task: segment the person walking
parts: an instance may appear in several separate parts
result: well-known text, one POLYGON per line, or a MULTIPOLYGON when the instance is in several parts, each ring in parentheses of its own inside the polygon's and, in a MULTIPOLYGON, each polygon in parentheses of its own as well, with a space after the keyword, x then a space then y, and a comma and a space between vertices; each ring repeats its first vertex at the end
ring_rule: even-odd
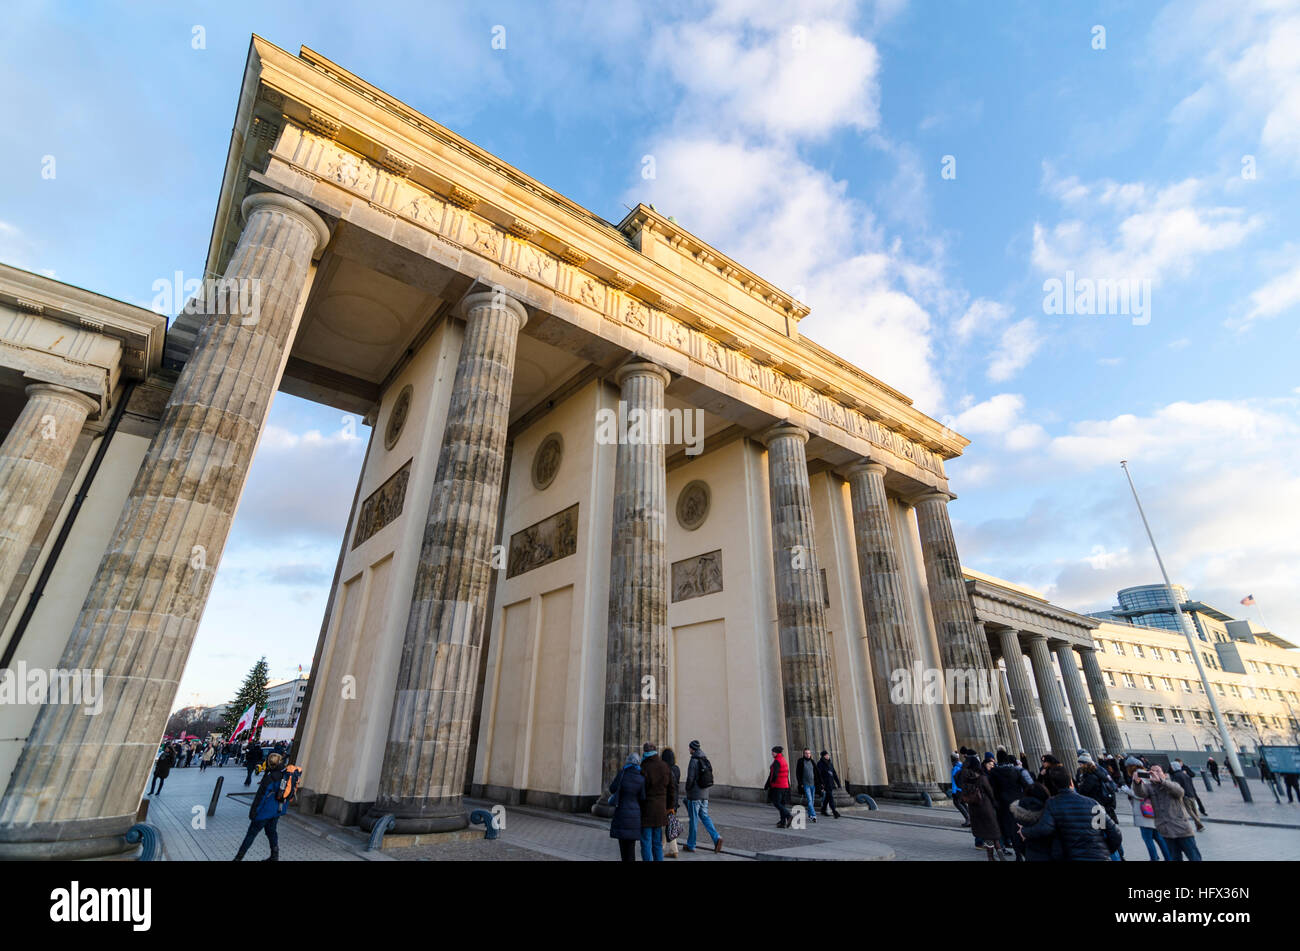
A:
POLYGON ((816 822, 815 790, 817 785, 816 764, 810 749, 804 749, 801 757, 796 763, 795 774, 795 780, 803 795, 806 806, 808 817, 812 822, 816 822))
POLYGON ((672 774, 668 766, 659 755, 655 744, 647 742, 643 744, 641 770, 645 781, 644 798, 641 803, 641 856, 643 861, 663 862, 663 829, 666 824, 672 774))
POLYGON ((641 840, 641 805, 645 798, 645 780, 640 768, 641 756, 634 752, 627 757, 623 768, 609 785, 610 797, 607 803, 615 808, 610 827, 610 836, 619 842, 621 862, 635 862, 637 845, 641 840))
POLYGON ((986 848, 988 861, 1004 861, 1004 856, 1000 846, 1001 832, 996 813, 996 797, 985 770, 975 756, 968 756, 958 777, 958 784, 961 790, 960 794, 969 811, 972 832, 976 839, 976 848, 986 848))
POLYGON ((215 746, 209 742, 205 747, 200 758, 200 772, 205 771, 212 763, 215 756, 215 746))
POLYGON ((1004 854, 1016 853, 1016 861, 1024 861, 1024 855, 1017 829, 1012 807, 1026 792, 1032 784, 1032 778, 1018 764, 1013 756, 1005 751, 997 753, 997 763, 989 773, 990 784, 993 789, 1002 847, 1004 854))
POLYGON ((662 762, 669 767, 671 776, 669 786, 667 820, 664 829, 664 856, 676 859, 679 851, 677 842, 680 832, 680 827, 677 817, 680 800, 680 785, 681 773, 675 759, 675 752, 670 748, 665 748, 661 755, 662 762))
POLYGON ((689 745, 690 759, 687 769, 686 788, 686 798, 689 826, 685 851, 692 852, 696 851, 698 825, 702 824, 714 844, 714 853, 722 851, 722 840, 709 815, 708 789, 713 785, 713 772, 712 767, 698 740, 692 740, 689 745))
POLYGON ((251 778, 253 773, 262 762, 263 758, 262 750, 257 744, 250 740, 247 745, 244 755, 244 764, 246 768, 246 779, 244 785, 247 786, 251 785, 251 778))
MULTIPOLYGON (((1026 831, 1041 821, 1050 795, 1048 789, 1040 783, 1033 782, 1019 800, 1012 805, 1011 812, 1017 823, 1017 834, 1020 841, 1016 851, 1028 862, 1042 862, 1058 860, 1062 858, 1060 846, 1055 836, 1027 836, 1026 831)), ((1022 768, 1027 770, 1022 755, 1022 768)))
POLYGON ((1294 772, 1286 772, 1281 774, 1287 794, 1287 801, 1289 805, 1292 801, 1293 791, 1296 796, 1296 801, 1300 803, 1300 773, 1294 772))
POLYGON ((1129 800, 1134 824, 1139 830, 1147 849, 1150 861, 1159 861, 1163 855, 1163 861, 1171 861, 1170 849, 1156 828, 1154 807, 1150 799, 1139 796, 1131 787, 1131 777, 1141 767, 1134 765, 1128 767, 1130 783, 1119 788, 1129 800))
POLYGON ((1147 770, 1139 770, 1134 773, 1134 791, 1137 795, 1152 801, 1156 829, 1167 844, 1174 861, 1201 861, 1202 857, 1196 844, 1194 824, 1183 806, 1185 795, 1183 787, 1165 774, 1160 766, 1156 765, 1147 770))
POLYGON ((175 754, 170 746, 164 746, 156 761, 148 795, 160 795, 166 779, 169 775, 170 771, 176 760, 175 754))
MULTIPOLYGON (((1117 789, 1107 773, 1099 768, 1091 756, 1085 751, 1081 751, 1078 756, 1078 770, 1075 775, 1074 786, 1079 794, 1100 804, 1111 821, 1119 823, 1116 811, 1117 799, 1117 789)), ((1121 862, 1124 858, 1122 849, 1111 856, 1113 860, 1121 862)))
POLYGON ((770 804, 777 808, 780 816, 777 828, 789 828, 792 818, 792 813, 787 803, 789 798, 790 786, 789 766, 783 754, 783 747, 778 745, 771 748, 772 759, 767 780, 764 787, 770 804))
POLYGON ((821 814, 826 816, 828 807, 834 818, 840 818, 834 799, 834 789, 839 788, 841 784, 828 751, 822 749, 817 765, 818 784, 823 792, 823 798, 821 806, 821 814))
POLYGON ((1102 805, 1080 794, 1075 790, 1069 774, 1065 768, 1057 764, 1047 769, 1046 786, 1051 795, 1038 822, 1024 828, 1023 833, 1027 840, 1054 837, 1058 840, 1062 858, 1067 861, 1108 861, 1121 847, 1122 835, 1117 824, 1107 815, 1102 805))
POLYGON ((1211 755, 1207 760, 1206 766, 1212 778, 1217 786, 1221 786, 1221 781, 1219 771, 1219 765, 1211 755))
POLYGON ((958 783, 958 777, 963 767, 962 758, 955 752, 950 754, 950 761, 951 765, 949 797, 963 817, 962 828, 970 828, 970 814, 968 808, 961 798, 958 783))
POLYGON ((287 804, 282 794, 282 782, 285 778, 283 767, 283 757, 278 753, 272 753, 266 758, 267 767, 249 809, 250 825, 233 861, 241 861, 261 830, 265 832, 270 848, 270 854, 266 861, 278 861, 279 857, 277 824, 279 818, 287 809, 287 804))
POLYGON ((1274 795, 1275 801, 1280 802, 1280 795, 1277 786, 1276 778, 1272 770, 1264 757, 1260 757, 1258 765, 1261 781, 1274 795))

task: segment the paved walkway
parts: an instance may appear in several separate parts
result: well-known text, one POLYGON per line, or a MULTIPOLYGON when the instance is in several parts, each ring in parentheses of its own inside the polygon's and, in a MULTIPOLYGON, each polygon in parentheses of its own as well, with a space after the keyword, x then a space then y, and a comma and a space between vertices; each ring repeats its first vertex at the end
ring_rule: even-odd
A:
MULTIPOLYGON (((819 817, 802 829, 776 829, 776 811, 767 805, 717 800, 710 802, 711 815, 724 839, 724 852, 716 855, 703 829, 697 853, 681 852, 676 863, 814 859, 987 862, 954 807, 947 803, 930 808, 885 802, 874 812, 861 805, 842 809, 842 819, 819 817)), ((495 842, 477 837, 372 853, 363 852, 368 838, 358 830, 342 828, 323 818, 289 814, 279 824, 281 860, 317 861, 397 860, 472 861, 618 861, 618 846, 608 835, 608 822, 589 815, 576 815, 524 806, 507 806, 505 828, 495 842)), ((149 820, 162 831, 166 860, 231 860, 247 828, 248 796, 230 797, 229 793, 246 793, 243 768, 210 768, 200 774, 198 766, 173 770, 161 796, 150 797, 149 820), (218 776, 226 777, 216 816, 205 815, 218 776)), ((1230 784, 1200 794, 1210 811, 1208 828, 1196 838, 1205 860, 1300 860, 1300 806, 1273 803, 1271 793, 1254 783, 1255 805, 1247 806, 1230 784), (1242 824, 1238 819, 1270 825, 1242 824)), ((1127 860, 1148 861, 1141 838, 1125 811, 1120 811, 1127 860)), ((263 834, 250 849, 247 860, 264 859, 270 850, 263 834)), ((467 807, 491 807, 489 802, 469 800, 467 807)))

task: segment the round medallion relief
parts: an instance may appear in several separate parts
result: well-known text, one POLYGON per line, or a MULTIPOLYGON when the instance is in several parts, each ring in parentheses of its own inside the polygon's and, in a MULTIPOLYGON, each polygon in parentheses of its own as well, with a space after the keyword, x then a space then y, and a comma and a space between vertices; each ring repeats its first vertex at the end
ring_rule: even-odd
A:
POLYGON ((413 393, 413 384, 407 384, 400 392, 390 413, 385 431, 384 442, 385 450, 392 450, 400 437, 409 413, 410 405, 413 393))
POLYGON ((711 496, 709 486, 701 480, 696 480, 687 484, 679 494, 676 507, 676 516, 680 526, 689 531, 693 531, 702 525, 708 516, 711 496))
POLYGON ((544 490, 554 481, 561 463, 563 452, 563 442, 560 433, 552 433, 544 438, 534 455, 532 466, 532 483, 537 490, 544 490))

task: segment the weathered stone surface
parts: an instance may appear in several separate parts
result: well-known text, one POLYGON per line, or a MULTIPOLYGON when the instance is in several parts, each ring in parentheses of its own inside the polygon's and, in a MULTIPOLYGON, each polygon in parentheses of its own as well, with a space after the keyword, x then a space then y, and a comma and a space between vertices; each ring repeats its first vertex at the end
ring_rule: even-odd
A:
POLYGON ((1124 746, 1095 648, 1081 648, 1079 652, 1096 719, 1100 728, 1102 741, 1106 751, 1117 754, 1123 750, 1124 746))
POLYGON ((1095 722, 1089 711, 1087 698, 1072 645, 1065 641, 1054 641, 1051 646, 1056 655, 1070 707, 1076 734, 1081 747, 1096 757, 1102 752, 1101 739, 1095 722))
POLYGON ((77 438, 89 414, 98 409, 96 401, 74 390, 51 384, 33 384, 26 387, 27 401, 18 419, 0 447, 0 593, 8 589, 60 481, 77 438))
POLYGON ((816 555, 813 515, 805 449, 808 432, 792 425, 777 425, 760 436, 767 448, 781 669, 787 736, 785 745, 789 751, 807 749, 830 751, 835 762, 839 759, 832 661, 816 555))
POLYGON ((470 295, 463 303, 466 324, 429 506, 398 674, 378 797, 362 825, 368 829, 379 816, 391 813, 397 817, 396 833, 444 832, 468 826, 468 818, 462 805, 477 679, 504 466, 510 399, 518 334, 528 317, 523 305, 498 290, 470 295))
POLYGON ((867 634, 872 662, 875 701, 878 712, 889 786, 904 792, 931 790, 935 781, 934 753, 935 745, 928 714, 918 697, 909 698, 914 702, 896 704, 891 696, 891 672, 902 670, 910 673, 919 656, 919 645, 904 598, 904 580, 889 521, 888 502, 884 481, 885 467, 874 462, 853 467, 847 472, 852 504, 853 522, 867 634))
MULTIPOLYGON (((934 492, 919 499, 915 508, 927 579, 932 615, 937 631, 941 660, 947 672, 973 672, 980 678, 994 675, 991 654, 978 626, 968 597, 947 509, 948 495, 934 492)), ((991 750, 1010 739, 1003 739, 1000 719, 969 696, 957 703, 950 700, 949 708, 958 744, 982 751, 991 750)))
POLYGON ((1025 753, 1033 764, 1037 764, 1048 750, 1043 730, 1039 721, 1038 705, 1035 700, 1024 665, 1024 658, 1017 631, 1003 627, 998 633, 1002 656, 1006 666, 1008 679, 1015 706, 1017 724, 1020 737, 1019 751, 1025 753))
POLYGON ((42 843, 59 842, 60 855, 77 857, 121 851, 123 833, 131 826, 220 557, 266 412, 278 384, 283 353, 292 338, 313 255, 329 240, 329 230, 316 214, 300 202, 275 194, 256 194, 243 202, 246 225, 225 277, 260 283, 261 305, 257 315, 208 314, 169 400, 160 427, 142 464, 63 655, 60 667, 103 670, 103 714, 88 717, 78 705, 43 706, 0 805, 0 855, 48 854, 42 843))
POLYGON ((1071 770, 1076 757, 1075 741, 1056 679, 1046 636, 1039 634, 1028 634, 1028 653, 1035 678, 1040 706, 1042 710, 1052 754, 1071 770))
MULTIPOLYGON (((623 441, 617 447, 614 496, 602 762, 602 777, 606 787, 620 769, 628 753, 648 740, 662 749, 667 741, 668 690, 670 685, 667 654, 668 626, 667 498, 664 444, 659 440, 623 441)), ((664 390, 670 380, 669 372, 652 363, 633 363, 619 369, 616 378, 630 418, 638 408, 649 419, 663 409, 664 390)))

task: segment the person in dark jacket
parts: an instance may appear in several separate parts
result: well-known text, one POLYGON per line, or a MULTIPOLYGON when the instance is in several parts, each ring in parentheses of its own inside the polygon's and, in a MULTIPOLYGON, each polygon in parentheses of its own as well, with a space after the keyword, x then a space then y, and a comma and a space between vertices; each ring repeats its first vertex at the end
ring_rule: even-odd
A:
POLYGON ((665 857, 678 858, 678 847, 676 838, 668 838, 669 828, 680 804, 680 791, 681 771, 675 760, 675 752, 670 748, 665 748, 661 754, 662 762, 669 767, 671 775, 668 800, 667 819, 664 829, 664 851, 665 857))
POLYGON ((1062 856, 1060 846, 1054 836, 1038 837, 1028 837, 1024 835, 1025 830, 1037 824, 1042 818, 1051 793, 1040 783, 1034 782, 1020 799, 1012 805, 1011 812, 1017 823, 1017 834, 1020 840, 1018 852, 1023 855, 1025 861, 1034 862, 1059 860, 1062 856))
POLYGON ((950 782, 949 797, 963 817, 962 828, 969 828, 970 824, 969 810, 960 797, 960 790, 957 779, 963 767, 962 758, 955 752, 950 754, 950 782))
POLYGON ((671 770, 658 754, 655 744, 647 742, 643 746, 641 770, 645 780, 645 796, 641 804, 641 853, 643 861, 663 862, 663 829, 667 822, 667 814, 672 778, 671 770))
POLYGON ((828 807, 835 818, 840 818, 834 799, 834 789, 839 788, 841 784, 828 751, 822 749, 817 765, 818 786, 821 788, 823 797, 821 808, 821 814, 826 816, 828 807))
POLYGON ((155 783, 156 785, 156 794, 161 794, 165 779, 169 776, 170 770, 175 763, 175 755, 170 747, 166 746, 157 759, 148 795, 155 795, 155 783))
POLYGON ((804 749, 802 756, 795 762, 795 784, 802 794, 810 821, 816 823, 816 788, 818 784, 816 772, 816 760, 814 760, 810 749, 804 749))
POLYGON ((1170 776, 1183 788, 1189 813, 1198 831, 1204 831, 1205 827, 1197 814, 1197 810, 1203 815, 1209 816, 1197 793, 1194 780, 1196 774, 1183 762, 1177 758, 1172 761, 1170 776))
POLYGON ((989 861, 1003 861, 1002 851, 998 846, 1001 833, 996 814, 996 798, 985 770, 975 756, 968 756, 958 779, 962 799, 970 812, 971 830, 977 840, 977 847, 985 848, 989 861))
POLYGON ((1217 786, 1221 785, 1219 773, 1219 766, 1213 757, 1207 757, 1206 767, 1217 786))
POLYGON ((722 850, 722 840, 709 815, 709 785, 701 785, 701 781, 711 784, 712 766, 702 750, 699 740, 692 740, 689 745, 691 755, 687 770, 686 792, 689 826, 687 843, 684 849, 689 852, 694 852, 696 847, 698 826, 702 824, 714 843, 715 854, 722 850))
POLYGON ((244 754, 244 764, 246 768, 246 779, 244 785, 247 786, 251 785, 251 778, 253 773, 262 762, 263 758, 262 748, 250 740, 244 754))
POLYGON ((772 749, 772 761, 764 788, 768 796, 769 803, 778 809, 780 816, 777 828, 788 828, 793 817, 788 804, 790 788, 790 773, 788 764, 783 755, 783 747, 775 745, 772 749))
POLYGON ((278 861, 278 818, 285 812, 287 807, 281 797, 281 783, 284 778, 283 757, 277 753, 272 753, 266 758, 267 767, 249 809, 250 825, 234 859, 241 861, 256 838, 258 833, 264 830, 270 846, 270 854, 266 861, 278 861))
POLYGON ((645 798, 645 780, 640 768, 641 756, 635 752, 627 756, 624 767, 611 783, 609 789, 611 794, 609 804, 614 806, 614 814, 611 819, 610 836, 619 841, 621 861, 635 862, 637 843, 641 841, 641 805, 645 798))
POLYGON ((1021 798, 1032 783, 1032 779, 1008 752, 1000 751, 997 755, 997 763, 988 775, 995 796, 997 817, 1001 834, 1001 843, 1005 854, 1010 850, 1014 850, 1017 861, 1023 861, 1023 849, 1011 808, 1013 804, 1021 798))
POLYGON ((1060 844, 1062 857, 1067 861, 1107 861, 1122 845, 1122 833, 1100 804, 1076 792, 1067 771, 1058 765, 1050 768, 1047 773, 1047 787, 1052 794, 1048 800, 1039 821, 1023 829, 1026 840, 1055 837, 1060 844))

